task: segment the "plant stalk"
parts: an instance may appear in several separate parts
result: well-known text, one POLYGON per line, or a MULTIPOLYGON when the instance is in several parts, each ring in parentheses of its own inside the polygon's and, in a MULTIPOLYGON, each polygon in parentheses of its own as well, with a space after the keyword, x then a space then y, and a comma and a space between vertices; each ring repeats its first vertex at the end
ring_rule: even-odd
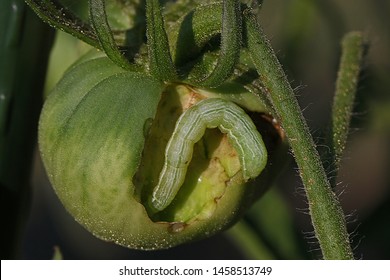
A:
POLYGON ((285 132, 297 163, 307 196, 310 214, 316 237, 318 239, 324 259, 353 259, 353 255, 348 236, 344 214, 337 197, 332 190, 315 145, 292 89, 272 48, 258 24, 254 15, 248 11, 244 11, 244 20, 248 46, 253 60, 264 86, 268 90, 269 98, 273 106, 281 125, 285 132))
POLYGON ((332 153, 332 168, 337 169, 339 168, 340 161, 346 145, 353 108, 355 98, 357 89, 358 81, 362 63, 364 50, 363 35, 359 32, 350 32, 342 39, 342 53, 337 80, 336 85, 336 89, 332 109, 332 130, 329 137, 331 138, 330 148, 332 153))

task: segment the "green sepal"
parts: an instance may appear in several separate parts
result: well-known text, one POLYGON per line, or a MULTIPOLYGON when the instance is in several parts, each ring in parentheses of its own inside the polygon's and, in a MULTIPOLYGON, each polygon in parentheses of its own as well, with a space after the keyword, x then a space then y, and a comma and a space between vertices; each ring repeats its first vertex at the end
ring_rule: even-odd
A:
POLYGON ((147 0, 146 3, 147 36, 147 40, 149 61, 150 74, 162 81, 174 81, 177 79, 176 75, 176 71, 173 63, 169 49, 169 45, 167 36, 164 25, 164 21, 162 16, 160 7, 159 0, 147 0))
POLYGON ((223 4, 221 38, 220 50, 218 60, 216 65, 212 72, 198 81, 199 85, 207 87, 216 87, 220 85, 233 74, 234 69, 239 59, 241 46, 241 22, 242 24, 240 5, 239 1, 233 0, 224 0, 223 4))
POLYGON ((222 5, 221 1, 206 5, 202 5, 193 10, 181 18, 177 23, 172 25, 168 31, 169 36, 169 40, 173 61, 179 67, 185 66, 185 64, 198 58, 206 44, 210 41, 210 39, 217 35, 221 32, 222 5))
POLYGON ((90 18, 100 43, 101 47, 112 61, 123 68, 126 69, 130 68, 130 63, 119 50, 113 37, 111 29, 107 20, 106 10, 105 5, 105 0, 89 0, 90 12, 90 18))
POLYGON ((175 64, 180 68, 183 78, 189 80, 192 84, 203 87, 216 87, 220 85, 233 74, 234 68, 239 61, 241 44, 241 13, 239 1, 230 1, 218 2, 198 7, 182 17, 178 23, 174 24, 169 31, 170 37, 170 46, 175 64), (219 54, 214 66, 210 68, 207 64, 203 64, 201 57, 204 48, 214 36, 221 34, 221 41, 219 54), (188 70, 195 59, 197 66, 197 71, 188 70))
POLYGON ((62 5, 59 1, 47 0, 25 0, 28 5, 32 8, 39 17, 50 25, 67 33, 68 33, 77 38, 96 48, 101 48, 97 37, 92 27, 86 22, 81 19, 68 9, 62 5))

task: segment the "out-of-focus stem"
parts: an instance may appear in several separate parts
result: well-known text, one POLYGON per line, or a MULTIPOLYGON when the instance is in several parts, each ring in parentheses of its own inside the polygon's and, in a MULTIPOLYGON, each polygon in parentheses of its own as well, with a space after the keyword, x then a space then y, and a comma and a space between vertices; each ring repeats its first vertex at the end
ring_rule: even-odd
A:
POLYGON ((255 230, 249 226, 243 221, 240 221, 230 229, 227 233, 228 237, 232 239, 232 241, 238 244, 240 249, 244 253, 246 258, 251 259, 275 259, 275 257, 263 241, 255 230))
POLYGON ((332 110, 332 129, 330 137, 331 139, 330 147, 333 159, 331 161, 333 165, 332 168, 338 169, 341 158, 346 144, 353 108, 363 57, 364 47, 362 34, 359 32, 350 32, 342 39, 342 53, 337 80, 335 93, 332 110))

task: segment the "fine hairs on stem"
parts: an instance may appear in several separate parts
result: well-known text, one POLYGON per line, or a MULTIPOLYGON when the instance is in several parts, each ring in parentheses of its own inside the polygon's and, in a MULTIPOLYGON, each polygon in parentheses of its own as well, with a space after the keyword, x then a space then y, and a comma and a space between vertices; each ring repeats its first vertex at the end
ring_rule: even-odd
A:
POLYGON ((299 168, 299 172, 303 182, 309 205, 309 209, 315 233, 325 259, 352 259, 353 255, 349 240, 343 211, 337 197, 332 190, 315 145, 291 87, 270 45, 258 24, 254 15, 247 10, 244 14, 245 31, 247 38, 247 43, 254 63, 264 85, 268 90, 270 99, 279 120, 288 138, 290 145, 299 168))
POLYGON ((331 170, 335 170, 335 173, 331 180, 332 187, 335 187, 335 180, 342 156, 346 145, 356 92, 364 54, 364 43, 362 33, 354 31, 347 34, 344 37, 341 44, 342 48, 342 52, 336 84, 336 88, 333 102, 332 111, 331 130, 328 136, 329 156, 325 159, 329 162, 331 170))

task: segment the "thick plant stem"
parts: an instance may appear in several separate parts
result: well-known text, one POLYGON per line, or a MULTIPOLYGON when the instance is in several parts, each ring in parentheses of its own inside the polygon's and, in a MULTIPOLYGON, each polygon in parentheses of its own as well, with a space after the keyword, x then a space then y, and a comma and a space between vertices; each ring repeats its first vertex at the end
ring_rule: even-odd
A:
POLYGON ((299 172, 303 182, 307 196, 312 223, 315 231, 315 235, 319 242, 323 255, 324 259, 352 259, 353 256, 346 227, 344 215, 339 202, 336 196, 332 191, 324 169, 315 145, 292 89, 269 43, 258 24, 255 17, 252 13, 244 11, 245 24, 248 47, 251 53, 252 58, 262 81, 268 91, 269 97, 276 113, 279 121, 285 132, 299 168, 299 172))
POLYGON ((332 129, 330 137, 332 139, 330 145, 331 147, 333 168, 338 169, 341 158, 346 144, 353 108, 363 56, 364 49, 363 38, 362 34, 359 32, 350 32, 343 38, 342 45, 342 53, 336 85, 336 89, 332 109, 332 129))

